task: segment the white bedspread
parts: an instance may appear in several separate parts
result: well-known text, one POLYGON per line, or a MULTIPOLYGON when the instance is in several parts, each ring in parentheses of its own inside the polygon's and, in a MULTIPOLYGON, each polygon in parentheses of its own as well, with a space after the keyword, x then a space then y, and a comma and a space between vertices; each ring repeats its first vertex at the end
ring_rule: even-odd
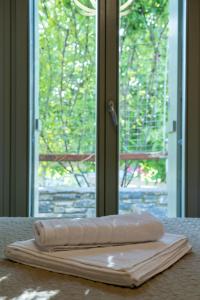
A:
POLYGON ((61 273, 73 275, 93 280, 116 285, 133 287, 141 285, 145 281, 169 267, 183 256, 190 251, 191 247, 188 243, 185 236, 169 234, 165 234, 159 241, 153 242, 133 244, 120 246, 95 248, 69 251, 49 252, 40 251, 36 246, 34 240, 16 242, 6 247, 5 254, 9 259, 25 264, 61 273))

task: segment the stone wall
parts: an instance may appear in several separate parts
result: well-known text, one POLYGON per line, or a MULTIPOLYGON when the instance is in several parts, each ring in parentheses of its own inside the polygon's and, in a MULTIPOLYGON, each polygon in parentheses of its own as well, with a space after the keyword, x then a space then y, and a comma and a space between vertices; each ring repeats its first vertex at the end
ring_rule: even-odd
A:
MULTIPOLYGON (((41 187, 39 190, 39 212, 38 216, 45 217, 56 217, 79 218, 90 217, 95 216, 95 192, 94 188, 81 188, 71 189, 64 187, 41 187)), ((120 213, 128 213, 133 211, 138 208, 143 210, 147 210, 156 216, 161 217, 165 217, 167 214, 167 194, 166 190, 162 189, 136 188, 133 189, 129 188, 121 188, 120 191, 120 208, 119 206, 120 213)))

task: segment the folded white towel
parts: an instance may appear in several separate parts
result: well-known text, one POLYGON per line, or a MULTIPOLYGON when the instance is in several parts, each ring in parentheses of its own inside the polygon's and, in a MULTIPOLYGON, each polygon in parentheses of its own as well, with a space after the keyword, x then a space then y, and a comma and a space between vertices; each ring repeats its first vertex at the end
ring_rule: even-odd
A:
POLYGON ((160 241, 155 242, 143 243, 111 247, 99 248, 93 248, 85 250, 80 250, 53 252, 48 252, 40 251, 36 246, 33 240, 14 243, 6 247, 5 255, 10 259, 20 263, 61 273, 77 276, 96 281, 112 284, 131 287, 138 286, 153 276, 164 270, 173 264, 183 256, 190 251, 191 247, 188 243, 186 237, 172 234, 165 234, 160 241))
POLYGON ((160 239, 164 232, 163 226, 161 222, 147 212, 136 212, 128 215, 115 215, 96 218, 71 220, 65 219, 55 219, 36 221, 33 228, 36 244, 43 250, 50 250, 54 251, 59 250, 64 250, 76 248, 82 248, 113 245, 153 241, 160 239))

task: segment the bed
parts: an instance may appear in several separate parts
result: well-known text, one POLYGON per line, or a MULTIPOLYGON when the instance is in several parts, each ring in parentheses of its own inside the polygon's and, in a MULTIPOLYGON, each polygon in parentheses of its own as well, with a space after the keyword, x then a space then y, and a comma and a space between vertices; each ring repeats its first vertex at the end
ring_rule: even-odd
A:
POLYGON ((138 288, 134 289, 118 287, 95 282, 71 276, 64 275, 30 267, 9 261, 4 258, 3 250, 6 245, 17 240, 23 240, 32 238, 32 225, 35 218, 0 218, 0 300, 14 299, 16 300, 27 299, 62 299, 79 300, 83 299, 102 300, 108 299, 112 300, 132 299, 136 300, 179 299, 200 300, 200 219, 167 219, 163 220, 165 227, 168 232, 187 235, 194 250, 169 269, 153 278, 138 288))

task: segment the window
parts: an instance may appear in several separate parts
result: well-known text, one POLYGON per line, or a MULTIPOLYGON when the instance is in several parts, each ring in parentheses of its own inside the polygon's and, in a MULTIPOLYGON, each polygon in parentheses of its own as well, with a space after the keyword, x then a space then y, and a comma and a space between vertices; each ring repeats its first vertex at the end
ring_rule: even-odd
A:
MULTIPOLYGON (((39 85, 38 60, 39 40, 37 28, 38 2, 29 0, 13 1, 1 0, 0 5, 0 39, 2 47, 0 49, 0 123, 0 216, 26 216, 34 213, 34 199, 39 199, 38 188, 38 172, 36 166, 39 161, 38 142, 38 120, 37 89, 39 85)), ((198 62, 200 45, 198 32, 200 19, 199 14, 199 0, 175 1, 169 0, 169 27, 174 26, 169 37, 169 43, 175 47, 169 47, 169 62, 171 61, 168 72, 174 76, 168 76, 169 84, 168 96, 170 100, 170 88, 174 86, 173 97, 178 104, 176 112, 170 104, 171 111, 175 114, 168 114, 168 120, 172 119, 167 131, 170 131, 172 150, 168 149, 168 174, 168 178, 172 183, 168 199, 172 205, 171 209, 172 215, 193 216, 199 216, 199 197, 200 193, 199 182, 199 148, 200 142, 199 127, 199 83, 200 71, 198 62), (183 115, 178 114, 183 110, 183 115), (175 157, 170 158, 170 154, 175 157)), ((108 42, 114 41, 113 34, 117 35, 116 25, 118 21, 116 9, 109 8, 110 2, 101 0, 98 5, 102 6, 98 13, 96 28, 98 46, 98 62, 96 70, 97 75, 96 104, 97 109, 96 118, 96 128, 100 128, 100 134, 96 135, 97 144, 96 149, 96 208, 99 215, 112 213, 117 211, 122 202, 118 203, 118 169, 110 166, 118 166, 118 156, 113 151, 112 145, 117 148, 118 142, 105 126, 112 122, 110 116, 106 111, 105 99, 116 99, 115 95, 109 94, 115 92, 118 96, 117 87, 113 88, 113 82, 108 82, 109 76, 105 76, 110 70, 109 64, 116 69, 116 61, 120 65, 119 60, 114 60, 119 53, 116 46, 112 49, 112 53, 108 56, 109 49, 108 42), (112 31, 107 32, 105 39, 106 24, 113 24, 112 31), (112 87, 109 91, 105 92, 105 85, 112 87), (109 167, 105 167, 105 163, 110 163, 109 167), (106 15, 110 20, 105 21, 106 15), (117 54, 113 57, 113 50, 117 54), (105 144, 109 145, 105 151, 105 144)), ((115 108, 119 119, 118 104, 115 108)), ((84 4, 91 5, 84 0, 84 4)), ((113 77, 118 78, 117 74, 113 77)), ((146 3, 151 1, 142 1, 146 3)))
POLYGON ((128 213, 137 208, 146 209, 159 217, 181 215, 182 145, 182 127, 184 120, 182 101, 182 56, 183 8, 179 2, 171 0, 153 1, 89 1, 54 1, 38 0, 33 9, 34 15, 34 56, 35 68, 33 110, 33 158, 32 162, 33 178, 33 215, 41 216, 89 217, 112 213, 128 213))

